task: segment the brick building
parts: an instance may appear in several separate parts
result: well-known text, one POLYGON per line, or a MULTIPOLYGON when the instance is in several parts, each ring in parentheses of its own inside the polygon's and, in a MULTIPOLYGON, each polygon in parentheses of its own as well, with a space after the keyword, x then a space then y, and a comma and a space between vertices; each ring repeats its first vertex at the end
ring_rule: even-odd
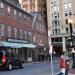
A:
POLYGON ((34 16, 29 14, 21 9, 18 0, 0 0, 0 49, 5 49, 11 51, 12 51, 17 55, 21 57, 22 57, 23 60, 27 61, 29 56, 32 60, 36 60, 38 59, 38 55, 39 53, 43 53, 47 48, 48 47, 47 44, 48 46, 47 34, 47 30, 45 26, 45 23, 37 17, 35 23, 34 27, 32 27, 33 19, 34 21, 34 16))

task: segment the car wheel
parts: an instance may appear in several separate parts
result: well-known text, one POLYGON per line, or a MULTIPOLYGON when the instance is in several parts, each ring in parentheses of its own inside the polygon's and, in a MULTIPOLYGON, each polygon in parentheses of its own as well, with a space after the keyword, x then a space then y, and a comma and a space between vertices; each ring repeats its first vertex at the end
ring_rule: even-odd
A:
POLYGON ((12 64, 10 64, 12 63, 8 64, 8 70, 11 71, 12 69, 12 64))

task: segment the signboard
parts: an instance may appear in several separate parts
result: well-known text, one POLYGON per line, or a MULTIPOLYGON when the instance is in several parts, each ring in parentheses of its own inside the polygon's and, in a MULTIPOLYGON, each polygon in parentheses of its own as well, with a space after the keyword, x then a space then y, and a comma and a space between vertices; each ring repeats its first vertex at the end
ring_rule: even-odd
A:
POLYGON ((28 43, 28 41, 19 39, 15 39, 9 38, 6 40, 9 42, 21 43, 28 43))

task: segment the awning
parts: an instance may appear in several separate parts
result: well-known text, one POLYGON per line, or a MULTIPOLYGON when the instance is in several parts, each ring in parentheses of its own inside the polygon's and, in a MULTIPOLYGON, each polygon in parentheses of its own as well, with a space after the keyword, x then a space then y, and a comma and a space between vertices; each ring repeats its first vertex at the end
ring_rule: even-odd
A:
POLYGON ((34 48, 37 47, 33 44, 27 44, 21 43, 17 43, 5 42, 0 42, 0 46, 2 46, 14 48, 20 48, 24 47, 29 48, 34 48))
POLYGON ((36 46, 32 44, 22 44, 21 48, 22 47, 26 47, 31 48, 35 48, 36 46))

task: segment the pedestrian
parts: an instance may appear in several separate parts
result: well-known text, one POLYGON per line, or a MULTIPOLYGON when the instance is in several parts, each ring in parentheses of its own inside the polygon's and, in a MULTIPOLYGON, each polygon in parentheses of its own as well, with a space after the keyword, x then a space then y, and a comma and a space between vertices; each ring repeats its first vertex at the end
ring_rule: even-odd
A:
POLYGON ((65 74, 66 75, 68 75, 69 67, 69 60, 68 56, 65 60, 66 67, 65 74))
POLYGON ((65 61, 64 54, 62 54, 59 61, 60 70, 61 70, 59 74, 57 75, 65 75, 65 61))

